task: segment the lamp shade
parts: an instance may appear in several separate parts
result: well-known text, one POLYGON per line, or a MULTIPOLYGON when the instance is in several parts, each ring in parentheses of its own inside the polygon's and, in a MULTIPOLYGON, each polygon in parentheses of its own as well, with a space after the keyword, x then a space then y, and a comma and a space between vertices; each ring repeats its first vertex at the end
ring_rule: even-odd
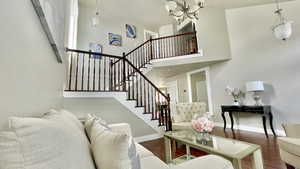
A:
POLYGON ((247 82, 246 85, 246 90, 249 92, 251 92, 264 91, 264 83, 261 81, 253 81, 251 82, 247 82))

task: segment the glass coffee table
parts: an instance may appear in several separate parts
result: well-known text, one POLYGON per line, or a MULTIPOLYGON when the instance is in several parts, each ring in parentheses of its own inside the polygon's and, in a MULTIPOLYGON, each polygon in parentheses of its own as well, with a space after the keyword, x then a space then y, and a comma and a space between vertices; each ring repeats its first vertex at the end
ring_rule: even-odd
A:
POLYGON ((211 135, 211 141, 198 141, 197 137, 199 134, 192 130, 187 130, 185 131, 172 131, 164 133, 166 160, 166 164, 177 164, 182 162, 188 160, 195 158, 191 155, 190 151, 190 147, 203 151, 207 153, 221 156, 231 161, 235 169, 242 169, 241 160, 248 156, 252 156, 252 169, 263 169, 263 162, 261 150, 260 146, 258 145, 232 139, 221 137, 211 135), (180 157, 172 160, 172 155, 171 142, 175 141, 178 143, 186 145, 187 152, 186 155, 180 157))

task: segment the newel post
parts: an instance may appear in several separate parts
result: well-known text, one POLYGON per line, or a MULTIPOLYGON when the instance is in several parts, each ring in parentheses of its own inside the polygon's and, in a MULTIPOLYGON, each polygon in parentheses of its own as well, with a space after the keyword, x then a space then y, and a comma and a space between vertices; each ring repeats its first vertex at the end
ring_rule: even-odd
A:
POLYGON ((126 91, 126 66, 125 62, 126 56, 125 52, 123 52, 123 56, 122 60, 123 64, 123 72, 122 70, 123 74, 123 91, 126 91))
POLYGON ((170 110, 171 112, 170 107, 170 94, 167 94, 167 104, 166 119, 167 127, 167 131, 172 131, 172 125, 171 114, 170 110))
POLYGON ((152 41, 153 43, 152 36, 150 36, 150 42, 149 40, 150 44, 150 60, 153 60, 153 46, 152 41))

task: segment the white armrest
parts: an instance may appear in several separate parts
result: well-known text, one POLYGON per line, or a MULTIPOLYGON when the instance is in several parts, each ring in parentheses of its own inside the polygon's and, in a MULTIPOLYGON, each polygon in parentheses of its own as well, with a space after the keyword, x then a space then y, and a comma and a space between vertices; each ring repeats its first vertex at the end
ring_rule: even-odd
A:
POLYGON ((119 123, 115 124, 112 124, 108 125, 112 130, 113 131, 118 133, 127 134, 128 136, 132 136, 131 128, 129 124, 125 123, 119 123))
POLYGON ((184 163, 182 163, 173 167, 170 168, 173 169, 234 169, 230 161, 227 160, 221 157, 213 155, 209 155, 207 156, 199 157, 192 160, 190 160, 184 163))

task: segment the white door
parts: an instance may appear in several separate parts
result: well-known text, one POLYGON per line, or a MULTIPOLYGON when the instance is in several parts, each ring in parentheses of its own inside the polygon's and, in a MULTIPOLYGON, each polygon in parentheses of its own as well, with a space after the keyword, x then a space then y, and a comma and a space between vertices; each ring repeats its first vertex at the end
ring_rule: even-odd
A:
POLYGON ((170 103, 171 115, 175 113, 176 113, 176 105, 178 102, 178 92, 177 81, 175 81, 167 83, 167 93, 170 94, 170 103))

